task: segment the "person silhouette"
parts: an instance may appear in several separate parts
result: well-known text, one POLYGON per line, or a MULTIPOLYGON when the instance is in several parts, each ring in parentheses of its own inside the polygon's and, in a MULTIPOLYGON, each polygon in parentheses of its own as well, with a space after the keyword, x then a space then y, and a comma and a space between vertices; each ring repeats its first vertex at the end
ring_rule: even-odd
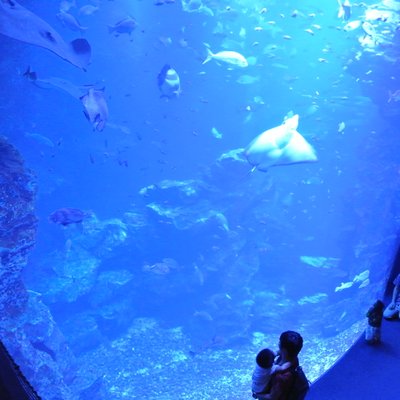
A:
POLYGON ((399 318, 400 306, 400 272, 396 277, 393 282, 394 286, 392 294, 391 302, 390 303, 385 309, 383 313, 383 317, 386 319, 391 320, 389 319, 399 318))
POLYGON ((278 370, 273 373, 271 377, 267 388, 265 392, 258 394, 255 398, 263 400, 288 400, 294 391, 301 390, 301 392, 295 394, 299 397, 295 398, 304 398, 309 388, 309 384, 299 365, 298 355, 303 347, 303 338, 298 332, 292 331, 285 331, 280 335, 278 356, 275 361, 275 364, 282 367, 282 370, 278 370), (304 379, 300 380, 305 384, 301 388, 297 386, 296 382, 300 383, 299 374, 301 374, 304 379), (284 368, 287 362, 288 367, 284 368))

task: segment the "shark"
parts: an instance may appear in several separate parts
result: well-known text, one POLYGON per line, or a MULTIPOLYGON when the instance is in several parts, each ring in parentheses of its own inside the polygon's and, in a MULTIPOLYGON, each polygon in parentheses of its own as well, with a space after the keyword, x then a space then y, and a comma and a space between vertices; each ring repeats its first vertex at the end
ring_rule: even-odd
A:
POLYGON ((13 0, 0 0, 0 33, 13 39, 44 48, 51 51, 80 69, 85 71, 91 60, 91 49, 90 45, 86 39, 80 38, 76 39, 69 43, 65 42, 58 32, 37 15, 23 7, 13 0))
POLYGON ((256 137, 244 150, 244 155, 253 168, 262 171, 266 171, 272 166, 287 165, 301 163, 316 162, 318 159, 315 150, 297 130, 299 119, 299 114, 288 116, 281 125, 267 130, 256 137))

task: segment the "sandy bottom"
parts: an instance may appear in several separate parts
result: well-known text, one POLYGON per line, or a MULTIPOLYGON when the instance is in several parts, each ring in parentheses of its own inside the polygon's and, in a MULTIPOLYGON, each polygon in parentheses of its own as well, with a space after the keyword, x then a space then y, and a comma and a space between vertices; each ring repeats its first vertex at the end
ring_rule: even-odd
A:
MULTIPOLYGON (((154 319, 137 319, 127 334, 123 337, 87 353, 79 359, 80 370, 79 374, 82 387, 86 386, 103 375, 102 392, 114 400, 123 399, 201 400, 236 400, 250 398, 251 377, 255 356, 260 349, 276 343, 279 333, 272 335, 265 335, 261 333, 254 333, 253 340, 246 345, 233 349, 219 348, 218 344, 211 345, 198 352, 192 352, 189 339, 182 333, 181 328, 161 329, 154 319)), ((309 380, 313 382, 335 363, 359 336, 364 328, 364 321, 360 321, 347 330, 332 338, 321 339, 316 337, 304 337, 305 341, 300 362, 309 380)))

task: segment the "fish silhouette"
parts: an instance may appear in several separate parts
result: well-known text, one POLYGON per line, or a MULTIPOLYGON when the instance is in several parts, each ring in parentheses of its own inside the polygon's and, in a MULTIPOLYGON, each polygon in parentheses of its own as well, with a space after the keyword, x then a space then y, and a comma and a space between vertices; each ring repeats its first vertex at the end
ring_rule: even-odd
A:
POLYGON ((0 33, 11 38, 27 43, 48 49, 70 63, 84 70, 90 62, 91 56, 91 48, 87 40, 82 38, 76 39, 69 43, 65 42, 61 36, 46 22, 37 15, 26 9, 13 0, 0 0, 0 33))
POLYGON ((179 76, 175 70, 171 68, 169 64, 166 64, 162 69, 158 75, 157 78, 158 87, 162 94, 161 97, 165 97, 170 98, 178 97, 181 92, 180 85, 180 80, 179 76))
POLYGON ((83 96, 80 99, 84 107, 84 113, 86 117, 92 124, 94 129, 98 131, 102 131, 105 127, 106 123, 108 119, 108 108, 106 100, 104 96, 104 89, 89 88, 88 92, 83 96))
POLYGON ((80 209, 65 207, 66 208, 61 208, 54 211, 49 217, 50 221, 60 225, 65 226, 72 224, 77 224, 82 222, 86 218, 92 215, 92 213, 87 211, 80 210, 80 209))

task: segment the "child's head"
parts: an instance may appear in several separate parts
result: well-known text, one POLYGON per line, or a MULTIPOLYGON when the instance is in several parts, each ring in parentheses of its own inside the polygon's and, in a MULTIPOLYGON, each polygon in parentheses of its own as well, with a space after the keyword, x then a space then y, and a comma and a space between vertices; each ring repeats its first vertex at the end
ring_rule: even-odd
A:
POLYGON ((384 308, 384 303, 380 300, 378 300, 374 303, 373 308, 378 311, 382 311, 384 308))
POLYGON ((274 361, 275 355, 273 351, 267 348, 262 350, 257 354, 256 358, 256 362, 259 367, 264 368, 271 368, 272 365, 274 361))

